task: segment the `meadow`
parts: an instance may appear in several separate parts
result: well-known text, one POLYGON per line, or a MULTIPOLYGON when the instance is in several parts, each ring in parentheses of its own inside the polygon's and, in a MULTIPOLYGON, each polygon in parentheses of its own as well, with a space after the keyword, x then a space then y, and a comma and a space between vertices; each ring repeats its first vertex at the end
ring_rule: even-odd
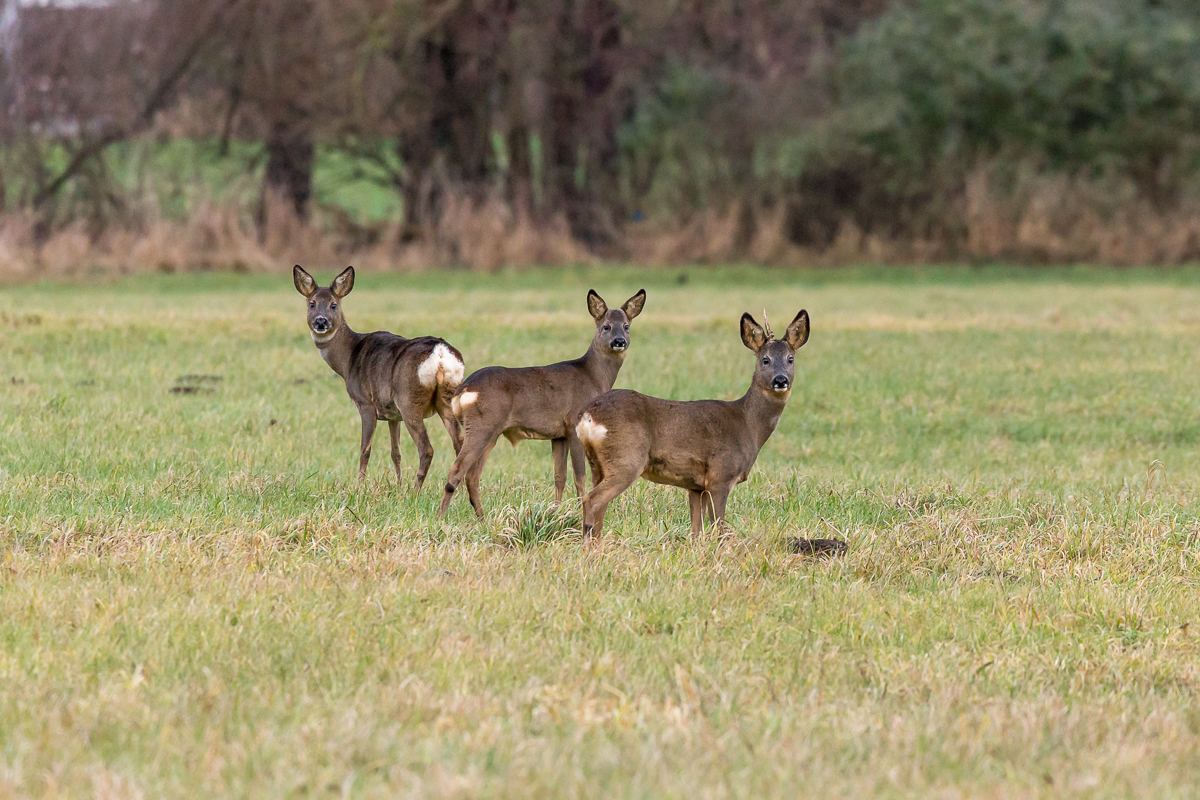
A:
POLYGON ((498 445, 483 476, 483 522, 457 497, 445 524, 433 519, 453 450, 436 420, 427 421, 437 454, 425 492, 413 498, 414 447, 403 437, 405 485, 397 487, 381 429, 366 484, 356 483, 358 414, 306 335, 303 302, 286 274, 153 276, 0 287, 0 797, 1008 797, 1200 797, 1200 273, 965 270, 826 273, 740 269, 591 269, 482 274, 362 274, 344 307, 352 328, 444 336, 463 351, 469 367, 544 363, 582 354, 593 332, 583 298, 589 286, 618 303, 644 285, 649 297, 617 385, 671 398, 740 397, 754 365, 736 330, 742 310, 782 325, 802 306, 812 314, 812 338, 797 356, 796 389, 751 478, 730 496, 728 535, 689 539, 685 493, 640 482, 611 505, 602 541, 585 543, 547 509, 552 493, 549 444, 498 445), (833 560, 792 555, 785 544, 793 536, 844 538, 850 552, 833 560))

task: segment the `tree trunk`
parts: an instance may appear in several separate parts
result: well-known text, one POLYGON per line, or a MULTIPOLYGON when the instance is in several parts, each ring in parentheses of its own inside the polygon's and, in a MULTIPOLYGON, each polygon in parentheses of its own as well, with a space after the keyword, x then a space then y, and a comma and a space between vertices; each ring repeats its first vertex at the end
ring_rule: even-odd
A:
POLYGON ((298 217, 306 220, 308 212, 308 202, 312 193, 312 180, 315 157, 315 148, 310 133, 301 129, 278 125, 273 127, 271 136, 267 144, 268 158, 264 179, 264 200, 271 194, 290 200, 298 217))

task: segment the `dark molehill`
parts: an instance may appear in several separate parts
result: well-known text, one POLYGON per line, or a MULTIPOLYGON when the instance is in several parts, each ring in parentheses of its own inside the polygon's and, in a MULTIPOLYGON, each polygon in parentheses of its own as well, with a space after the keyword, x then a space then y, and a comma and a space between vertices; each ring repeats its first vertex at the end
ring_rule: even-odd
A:
POLYGON ((842 540, 826 538, 811 539, 799 538, 790 538, 787 544, 789 552, 796 554, 821 557, 835 557, 843 555, 848 551, 848 544, 842 540))
POLYGON ((173 394, 193 395, 198 394, 215 394, 215 386, 223 380, 222 376, 210 375, 187 374, 178 377, 175 385, 169 391, 173 394))

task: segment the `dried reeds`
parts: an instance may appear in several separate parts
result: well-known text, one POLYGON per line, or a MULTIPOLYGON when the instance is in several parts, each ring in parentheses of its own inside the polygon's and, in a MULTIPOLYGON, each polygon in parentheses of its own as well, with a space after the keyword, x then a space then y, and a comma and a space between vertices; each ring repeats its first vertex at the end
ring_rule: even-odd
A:
MULTIPOLYGON (((956 233, 932 239, 899 238, 864 229, 848 209, 830 242, 820 247, 795 242, 795 208, 784 198, 768 203, 741 199, 693 213, 687 220, 628 225, 621 248, 634 263, 653 265, 744 262, 788 266, 835 266, 862 263, 926 263, 951 260, 1000 261, 1029 264, 1086 263, 1113 265, 1174 265, 1200 260, 1200 199, 1185 197, 1163 210, 1141 196, 1129 182, 1030 173, 1001 184, 987 167, 980 167, 966 180, 958 219, 939 228, 956 233)), ((267 197, 256 215, 234 205, 201 200, 182 221, 145 214, 138 225, 112 226, 92 235, 82 223, 69 224, 39 238, 33 216, 22 211, 0 215, 0 280, 67 279, 84 275, 225 270, 249 272, 285 270, 294 263, 353 264, 368 269, 413 272, 455 265, 486 272, 505 267, 597 262, 599 258, 575 239, 563 214, 540 219, 493 198, 475 199, 461 193, 446 196, 437 219, 416 231, 397 222, 367 227, 331 212, 318 210, 310 222, 299 219, 286 201, 267 197)))

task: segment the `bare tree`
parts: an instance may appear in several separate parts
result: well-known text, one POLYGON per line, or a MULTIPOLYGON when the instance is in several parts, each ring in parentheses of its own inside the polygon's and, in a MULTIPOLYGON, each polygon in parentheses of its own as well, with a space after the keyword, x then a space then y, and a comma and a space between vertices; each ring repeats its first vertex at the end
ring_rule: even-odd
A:
POLYGON ((121 206, 120 197, 105 169, 103 154, 108 146, 147 130, 160 112, 169 107, 203 52, 221 32, 224 19, 241 0, 142 0, 90 6, 48 4, 5 8, 6 62, 9 72, 7 140, 24 146, 27 156, 26 203, 41 213, 40 228, 47 232, 65 189, 75 186, 75 199, 86 204, 86 212, 98 225, 109 208, 121 206), (56 170, 48 168, 44 151, 48 143, 62 148, 66 155, 65 165, 56 170))

